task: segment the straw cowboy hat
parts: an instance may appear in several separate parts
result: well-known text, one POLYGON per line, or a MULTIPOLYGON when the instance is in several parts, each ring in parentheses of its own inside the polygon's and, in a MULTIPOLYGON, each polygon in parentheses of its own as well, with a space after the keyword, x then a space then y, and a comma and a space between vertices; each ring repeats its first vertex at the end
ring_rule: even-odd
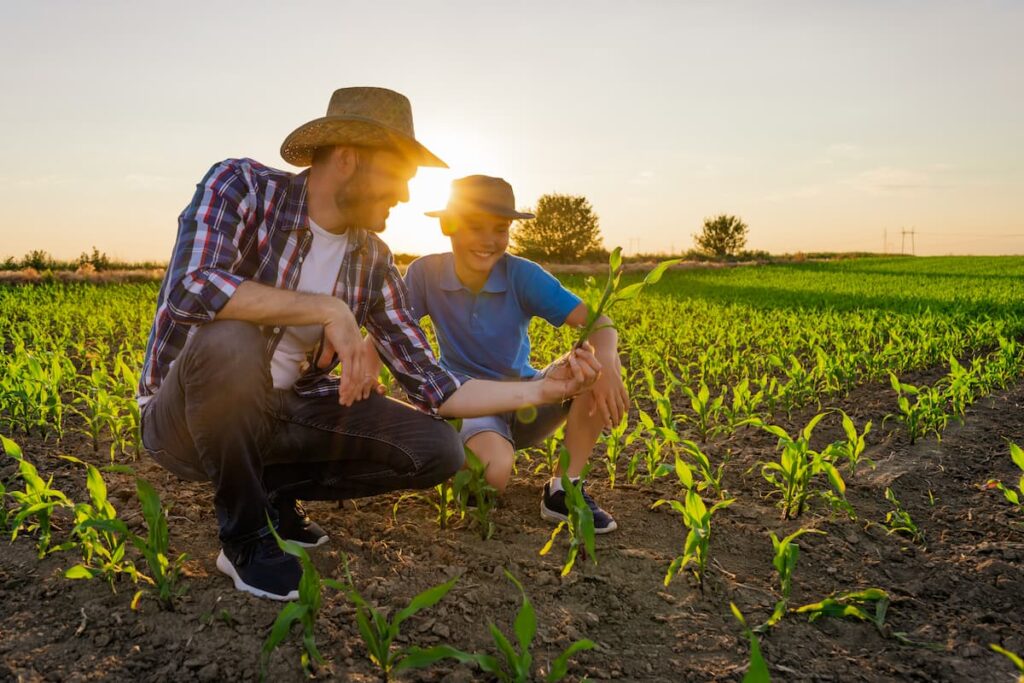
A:
POLYGON ((335 90, 331 98, 326 115, 304 124, 288 135, 281 147, 281 156, 290 164, 301 167, 311 165, 314 151, 319 147, 334 145, 349 145, 388 148, 400 154, 418 166, 429 166, 447 168, 447 164, 428 150, 415 139, 410 101, 404 95, 388 89, 372 87, 352 87, 335 90))
POLYGON ((439 218, 449 214, 482 213, 513 219, 533 219, 535 214, 520 212, 515 209, 515 199, 511 185, 503 179, 479 175, 472 175, 452 181, 450 198, 446 209, 426 212, 425 215, 439 218))

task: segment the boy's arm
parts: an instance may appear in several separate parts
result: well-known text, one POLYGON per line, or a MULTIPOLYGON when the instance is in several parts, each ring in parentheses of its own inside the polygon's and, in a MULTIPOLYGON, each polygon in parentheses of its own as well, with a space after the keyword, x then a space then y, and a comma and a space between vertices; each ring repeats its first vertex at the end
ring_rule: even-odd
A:
MULTIPOLYGON (((612 427, 619 424, 628 409, 629 397, 621 377, 621 366, 617 346, 618 336, 611 320, 603 315, 598 319, 595 331, 591 334, 588 340, 593 346, 595 355, 603 370, 600 376, 590 390, 594 402, 591 415, 595 409, 604 419, 607 426, 612 427)), ((585 303, 581 303, 566 317, 565 324, 575 327, 582 327, 586 322, 588 311, 585 303)))

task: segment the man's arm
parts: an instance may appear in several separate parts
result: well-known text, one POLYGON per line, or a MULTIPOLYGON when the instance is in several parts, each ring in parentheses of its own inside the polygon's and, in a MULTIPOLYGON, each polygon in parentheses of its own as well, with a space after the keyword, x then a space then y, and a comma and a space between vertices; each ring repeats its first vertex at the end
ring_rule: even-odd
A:
MULTIPOLYGON (((597 321, 595 328, 588 340, 593 345, 596 358, 604 370, 591 389, 594 400, 594 408, 600 412, 609 428, 618 424, 627 411, 629 404, 628 393, 622 381, 620 369, 621 365, 617 348, 618 336, 611 319, 603 315, 597 321)), ((582 327, 586 322, 588 311, 586 304, 581 302, 566 318, 565 324, 575 327, 582 327)))
POLYGON ((217 319, 241 320, 261 325, 301 325, 316 324, 323 325, 327 342, 343 363, 339 389, 339 402, 346 406, 369 395, 368 384, 363 381, 368 366, 362 343, 362 336, 358 325, 348 305, 342 300, 329 295, 304 293, 280 289, 250 281, 244 281, 237 288, 227 303, 217 314, 217 319))
POLYGON ((566 364, 563 371, 552 373, 536 381, 494 381, 473 379, 466 382, 439 407, 438 414, 445 417, 478 417, 510 411, 526 406, 559 403, 590 387, 597 381, 601 373, 601 366, 588 347, 573 350, 559 362, 566 364))

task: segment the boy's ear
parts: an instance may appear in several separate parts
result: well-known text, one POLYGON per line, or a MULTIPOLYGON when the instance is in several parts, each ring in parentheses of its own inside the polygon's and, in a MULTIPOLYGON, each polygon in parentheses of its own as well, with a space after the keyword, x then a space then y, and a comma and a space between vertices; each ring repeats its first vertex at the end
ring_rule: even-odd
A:
POLYGON ((458 227, 454 219, 451 216, 445 215, 439 218, 442 234, 446 236, 451 236, 457 231, 458 227))

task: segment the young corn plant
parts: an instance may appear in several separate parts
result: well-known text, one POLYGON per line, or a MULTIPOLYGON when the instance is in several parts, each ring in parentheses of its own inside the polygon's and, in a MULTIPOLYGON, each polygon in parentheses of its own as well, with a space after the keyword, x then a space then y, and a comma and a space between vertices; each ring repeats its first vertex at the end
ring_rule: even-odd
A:
POLYGON ((885 497, 893 506, 892 510, 886 513, 885 522, 889 534, 901 534, 909 538, 915 543, 923 545, 925 540, 923 532, 912 519, 910 515, 903 507, 891 489, 888 486, 885 490, 885 497))
POLYGON ((609 430, 606 434, 602 435, 601 439, 605 445, 606 451, 605 463, 607 471, 610 489, 615 487, 618 460, 627 447, 632 444, 637 435, 635 431, 627 435, 628 425, 628 416, 624 415, 619 424, 609 430))
POLYGON ((282 551, 297 558, 300 562, 303 570, 299 585, 299 597, 297 601, 287 603, 279 613, 261 650, 260 661, 260 680, 266 680, 266 668, 273 652, 288 636, 295 622, 302 624, 302 638, 303 652, 299 660, 306 676, 315 676, 317 666, 322 666, 326 661, 317 648, 314 635, 314 627, 323 599, 323 585, 344 591, 345 585, 333 579, 322 579, 306 550, 294 541, 286 541, 279 536, 268 516, 268 527, 282 551))
POLYGON ((711 521, 713 514, 719 510, 732 504, 734 499, 720 501, 708 508, 700 497, 694 490, 690 489, 686 494, 685 503, 675 500, 660 499, 653 504, 652 509, 667 504, 682 516, 688 532, 684 545, 683 554, 675 558, 668 568, 663 584, 667 587, 677 573, 693 565, 691 571, 703 593, 711 530, 711 521))
POLYGON ((467 463, 452 479, 452 492, 462 514, 468 514, 477 528, 482 540, 490 540, 495 530, 495 524, 492 518, 492 512, 497 503, 497 490, 486 481, 485 476, 486 465, 468 448, 464 448, 467 463))
POLYGON ((774 532, 770 532, 774 551, 773 564, 779 576, 781 599, 776 603, 772 614, 765 626, 772 627, 779 622, 786 612, 792 588, 792 578, 799 556, 799 546, 793 541, 805 533, 825 534, 822 531, 802 528, 780 540, 774 532))
POLYGON ((11 541, 15 540, 20 532, 36 533, 36 543, 37 555, 41 559, 48 554, 73 547, 72 541, 51 547, 53 526, 52 517, 54 510, 61 508, 73 508, 73 504, 63 492, 52 487, 53 475, 46 482, 39 476, 37 468, 24 458, 20 448, 12 441, 0 436, 6 453, 18 462, 19 474, 25 486, 23 491, 13 491, 8 494, 13 498, 16 504, 11 522, 11 541))
POLYGON ((116 525, 111 525, 104 529, 99 527, 119 520, 115 509, 108 499, 107 488, 99 469, 74 457, 64 455, 63 459, 84 466, 87 472, 87 488, 90 498, 89 503, 77 503, 74 507, 76 525, 71 533, 78 538, 78 545, 82 554, 82 561, 65 571, 65 577, 72 579, 86 579, 101 578, 107 582, 112 591, 116 593, 115 581, 123 575, 128 575, 134 584, 139 581, 140 576, 132 560, 126 557, 129 541, 129 534, 115 529, 116 525))
POLYGON ((829 452, 821 453, 811 449, 810 440, 816 426, 827 414, 819 413, 812 418, 795 439, 781 427, 767 424, 758 419, 751 419, 751 423, 778 437, 781 450, 779 462, 770 462, 762 464, 762 475, 776 490, 780 496, 784 519, 791 519, 802 515, 808 497, 812 492, 810 485, 812 479, 823 473, 832 487, 833 501, 845 502, 845 482, 834 465, 829 460, 829 452))
POLYGON ((1017 683, 1024 683, 1024 658, 1015 653, 1004 648, 996 644, 990 644, 989 646, 992 651, 1002 655, 1012 663, 1016 669, 1018 674, 1017 683))
POLYGON ((655 284, 660 280, 667 269, 682 259, 674 259, 661 262, 648 272, 642 281, 619 288, 623 267, 621 247, 617 247, 609 254, 609 267, 605 285, 600 295, 596 295, 596 291, 590 288, 584 293, 588 311, 586 321, 577 338, 576 346, 582 345, 597 328, 598 320, 616 304, 636 298, 644 287, 655 284))
POLYGON ((770 675, 765 661, 761 653, 759 640, 753 629, 749 628, 743 615, 734 603, 730 603, 730 608, 734 616, 740 623, 744 631, 744 636, 750 641, 750 650, 749 665, 741 683, 770 683, 770 675))
POLYGON ((1014 443, 1010 442, 1009 447, 1011 458, 1022 473, 1018 481, 1016 490, 1006 486, 1001 481, 995 480, 989 480, 986 487, 997 489, 1001 492, 1006 500, 1017 508, 1019 512, 1024 513, 1024 451, 1014 443))
POLYGON ((907 429, 911 444, 914 444, 917 439, 929 433, 934 433, 939 439, 948 422, 949 416, 945 411, 945 397, 940 388, 924 386, 920 387, 900 382, 894 373, 890 372, 890 383, 897 395, 898 414, 888 414, 884 420, 896 419, 904 424, 907 429), (910 403, 909 396, 916 396, 914 403, 910 403))
POLYGON ((712 492, 719 499, 724 498, 724 490, 722 484, 725 462, 720 462, 716 468, 712 463, 708 455, 704 453, 697 443, 691 440, 682 440, 680 444, 683 452, 692 462, 693 468, 700 477, 697 487, 698 491, 705 491, 712 492))
POLYGON ((869 459, 863 457, 863 453, 866 447, 866 436, 871 432, 872 424, 871 420, 866 423, 862 432, 858 433, 855 425, 850 417, 845 412, 840 410, 842 417, 842 425, 846 439, 833 443, 830 447, 831 454, 836 458, 844 460, 848 463, 851 476, 856 476, 856 471, 862 460, 873 468, 876 464, 869 459))
MULTIPOLYGON (((497 627, 493 622, 489 624, 489 629, 501 658, 487 654, 469 654, 445 645, 416 651, 411 657, 418 656, 431 663, 443 658, 455 659, 463 663, 475 663, 483 672, 493 676, 502 683, 527 683, 533 680, 533 656, 531 649, 537 630, 536 613, 526 594, 522 584, 505 569, 505 576, 516 585, 522 597, 522 604, 516 616, 513 626, 517 647, 497 627)), ((574 642, 552 662, 543 678, 548 683, 560 681, 567 675, 570 657, 579 652, 592 649, 596 646, 591 640, 583 639, 574 642)))
POLYGON ((458 577, 428 589, 415 596, 407 607, 399 611, 389 620, 365 600, 356 588, 346 560, 344 566, 347 584, 341 584, 331 581, 329 585, 342 589, 356 608, 357 625, 372 662, 380 668, 386 680, 391 681, 393 675, 405 670, 423 667, 442 659, 445 655, 428 656, 420 648, 393 648, 393 643, 400 633, 400 627, 409 618, 419 612, 436 604, 447 594, 457 581, 458 577))
POLYGON ((726 426, 719 424, 724 412, 723 405, 725 397, 724 391, 712 400, 709 388, 705 381, 701 380, 696 391, 686 385, 682 389, 689 399, 691 408, 694 413, 694 417, 684 416, 684 419, 692 423, 702 442, 725 430, 726 426))
POLYGON ((845 594, 834 598, 830 597, 816 603, 808 604, 794 610, 794 612, 808 614, 809 620, 812 622, 823 616, 841 618, 847 617, 871 623, 883 638, 892 638, 905 645, 919 646, 942 651, 943 646, 933 643, 911 640, 905 632, 895 632, 884 622, 891 602, 889 595, 883 589, 871 588, 845 594))
POLYGON ((582 553, 584 559, 589 557, 596 566, 595 531, 593 513, 583 497, 581 490, 585 477, 589 470, 589 466, 586 467, 577 481, 573 482, 567 474, 569 463, 569 452, 563 449, 560 459, 560 466, 562 473, 561 480, 568 512, 568 521, 559 522, 551 534, 549 539, 539 552, 542 557, 549 553, 557 537, 565 529, 569 536, 569 550, 560 575, 565 577, 572 569, 578 556, 582 553))
POLYGON ((564 427, 559 427, 552 435, 545 440, 540 450, 544 459, 533 469, 534 474, 544 471, 550 476, 554 476, 557 464, 559 460, 559 456, 563 449, 564 435, 564 427))
POLYGON ((169 532, 167 522, 167 512, 154 488, 145 479, 137 478, 136 489, 148 531, 145 537, 132 534, 131 540, 146 560, 149 571, 149 579, 154 588, 153 591, 139 590, 133 598, 132 607, 136 608, 141 597, 148 593, 153 593, 161 609, 173 611, 175 601, 186 589, 178 583, 187 555, 182 553, 172 561, 169 557, 169 532))

